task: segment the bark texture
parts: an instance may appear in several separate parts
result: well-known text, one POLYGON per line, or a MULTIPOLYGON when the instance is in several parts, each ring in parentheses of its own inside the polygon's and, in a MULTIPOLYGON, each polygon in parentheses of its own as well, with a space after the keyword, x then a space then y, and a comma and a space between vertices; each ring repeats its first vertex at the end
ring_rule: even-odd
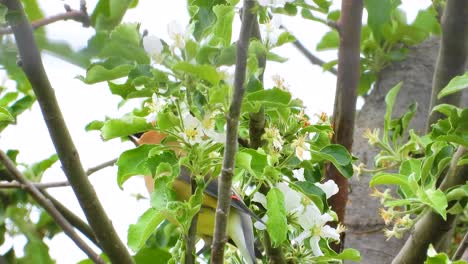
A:
MULTIPOLYGON (((411 49, 405 60, 394 64, 382 71, 375 88, 370 94, 357 116, 354 138, 353 154, 369 167, 373 167, 373 158, 377 155, 378 150, 368 145, 367 140, 362 137, 365 128, 378 128, 383 129, 383 116, 385 112, 385 96, 390 89, 399 82, 403 80, 403 85, 397 98, 394 108, 394 117, 403 114, 413 102, 418 102, 418 109, 410 125, 418 133, 424 133, 431 97, 432 78, 439 47, 439 38, 432 38, 411 49)), ((346 246, 357 249, 361 252, 363 264, 390 263, 403 245, 406 240, 393 238, 387 241, 383 234, 384 222, 377 213, 380 206, 378 199, 370 197, 369 175, 362 175, 359 180, 353 178, 350 182, 350 191, 345 224, 348 229, 347 233, 346 246)), ((468 94, 465 90, 462 99, 462 105, 468 106, 468 94)))

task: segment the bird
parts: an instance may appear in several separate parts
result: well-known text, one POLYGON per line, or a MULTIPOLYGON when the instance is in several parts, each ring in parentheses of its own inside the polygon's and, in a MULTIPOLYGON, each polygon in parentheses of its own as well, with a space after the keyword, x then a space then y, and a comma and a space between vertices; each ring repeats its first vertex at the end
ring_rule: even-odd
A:
MULTIPOLYGON (((237 193, 232 188, 231 205, 228 221, 227 232, 228 237, 238 249, 248 264, 253 264, 257 263, 255 251, 252 218, 262 223, 264 222, 254 213, 248 207, 237 193)), ((205 190, 201 208, 198 215, 197 228, 197 236, 201 237, 206 243, 210 243, 213 236, 218 194, 218 179, 213 179, 207 185, 205 190)), ((184 201, 188 201, 192 194, 191 187, 191 178, 189 170, 184 167, 181 167, 180 173, 173 183, 173 188, 176 194, 177 200, 184 201)), ((138 145, 147 144, 160 144, 167 136, 154 130, 150 130, 142 134, 136 141, 138 145)), ((145 183, 149 193, 153 193, 154 185, 152 176, 145 176, 145 183)))

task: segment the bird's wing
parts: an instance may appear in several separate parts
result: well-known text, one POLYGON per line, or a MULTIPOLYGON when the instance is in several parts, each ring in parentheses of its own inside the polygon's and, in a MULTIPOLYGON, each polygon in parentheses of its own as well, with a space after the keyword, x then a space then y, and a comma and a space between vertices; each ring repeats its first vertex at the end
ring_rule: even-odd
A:
MULTIPOLYGON (((264 221, 249 209, 238 194, 233 190, 232 191, 231 202, 231 206, 237 209, 241 212, 246 214, 250 216, 256 220, 264 224, 265 224, 264 221)), ((215 179, 211 181, 210 181, 208 185, 205 190, 205 193, 210 196, 217 199, 218 195, 218 181, 219 180, 215 179)), ((190 182, 190 176, 188 172, 188 170, 181 170, 181 172, 178 177, 180 179, 186 182, 190 182)))

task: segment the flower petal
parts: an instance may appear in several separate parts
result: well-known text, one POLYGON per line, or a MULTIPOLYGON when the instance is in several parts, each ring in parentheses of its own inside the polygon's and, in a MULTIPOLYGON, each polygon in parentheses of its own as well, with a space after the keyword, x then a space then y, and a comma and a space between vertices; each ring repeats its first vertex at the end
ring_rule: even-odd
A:
POLYGON ((291 171, 293 172, 293 177, 300 181, 305 181, 304 170, 304 168, 301 168, 299 169, 291 171))
POLYGON ((322 256, 324 255, 320 248, 319 244, 320 238, 319 236, 314 236, 310 238, 310 246, 312 250, 314 255, 317 256, 322 256))
POLYGON ((252 201, 260 203, 265 208, 267 208, 267 202, 266 197, 263 193, 257 192, 253 195, 252 201))
POLYGON ((336 194, 337 192, 338 194, 339 189, 336 183, 332 180, 328 180, 328 181, 322 184, 323 183, 315 183, 315 185, 324 191, 327 199, 336 194))
POLYGON ((326 225, 322 227, 321 232, 321 237, 328 238, 330 238, 338 241, 340 240, 340 236, 336 229, 331 227, 327 225, 326 225))
POLYGON ((276 186, 283 192, 285 199, 285 208, 287 212, 291 212, 296 211, 297 208, 302 207, 301 200, 302 202, 302 195, 296 191, 290 188, 286 183, 281 182, 276 186))

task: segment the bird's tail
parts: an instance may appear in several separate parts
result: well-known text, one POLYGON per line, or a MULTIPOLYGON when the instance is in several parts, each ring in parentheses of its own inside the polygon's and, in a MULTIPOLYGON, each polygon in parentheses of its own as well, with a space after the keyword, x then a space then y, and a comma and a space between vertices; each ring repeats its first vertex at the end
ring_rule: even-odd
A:
POLYGON ((234 208, 231 208, 231 211, 229 215, 228 235, 233 241, 243 256, 246 260, 248 264, 253 264, 257 263, 255 254, 254 245, 254 240, 253 227, 251 217, 247 214, 240 212, 234 208))

